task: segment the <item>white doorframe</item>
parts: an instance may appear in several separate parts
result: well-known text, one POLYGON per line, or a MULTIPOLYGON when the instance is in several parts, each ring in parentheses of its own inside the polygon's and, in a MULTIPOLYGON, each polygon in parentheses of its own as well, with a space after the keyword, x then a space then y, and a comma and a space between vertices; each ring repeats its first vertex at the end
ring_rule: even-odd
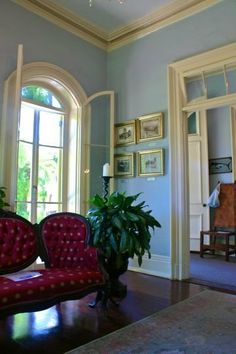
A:
POLYGON ((232 160, 232 181, 233 183, 236 179, 236 139, 235 135, 236 131, 236 106, 232 106, 230 110, 231 118, 231 130, 230 128, 231 134, 231 142, 232 160))
POLYGON ((235 43, 171 64, 168 68, 168 88, 169 92, 168 97, 169 127, 170 151, 170 195, 171 213, 170 217, 171 241, 171 278, 181 280, 189 277, 189 223, 189 202, 188 179, 188 155, 187 132, 187 121, 186 116, 187 112, 218 107, 228 105, 232 105, 236 103, 236 94, 229 94, 225 96, 209 99, 203 98, 202 101, 198 102, 193 105, 187 104, 184 80, 187 77, 192 77, 200 74, 204 71, 216 70, 221 69, 227 64, 236 64, 236 43, 235 43))

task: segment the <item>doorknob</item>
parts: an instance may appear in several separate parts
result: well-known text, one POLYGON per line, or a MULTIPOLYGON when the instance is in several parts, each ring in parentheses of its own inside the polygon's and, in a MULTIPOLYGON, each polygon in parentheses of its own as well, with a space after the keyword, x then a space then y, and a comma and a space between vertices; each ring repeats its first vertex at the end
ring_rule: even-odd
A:
POLYGON ((207 207, 207 203, 206 205, 204 202, 203 207, 207 207))

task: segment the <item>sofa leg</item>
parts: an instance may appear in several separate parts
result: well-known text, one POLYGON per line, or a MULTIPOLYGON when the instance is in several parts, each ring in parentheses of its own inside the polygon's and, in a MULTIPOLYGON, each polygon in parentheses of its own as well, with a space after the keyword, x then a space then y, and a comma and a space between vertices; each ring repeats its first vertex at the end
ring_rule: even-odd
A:
POLYGON ((95 300, 90 303, 89 302, 89 307, 94 308, 95 308, 98 303, 103 300, 104 295, 104 291, 100 290, 97 292, 97 294, 95 300))

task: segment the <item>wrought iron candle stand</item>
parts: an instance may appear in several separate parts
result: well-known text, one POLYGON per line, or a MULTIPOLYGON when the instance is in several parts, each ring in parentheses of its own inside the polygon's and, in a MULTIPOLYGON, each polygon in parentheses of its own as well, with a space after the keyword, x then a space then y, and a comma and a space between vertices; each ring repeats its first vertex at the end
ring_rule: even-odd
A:
POLYGON ((108 196, 109 188, 110 178, 111 180, 112 176, 102 176, 103 180, 103 196, 105 201, 107 202, 108 198, 107 198, 108 196))

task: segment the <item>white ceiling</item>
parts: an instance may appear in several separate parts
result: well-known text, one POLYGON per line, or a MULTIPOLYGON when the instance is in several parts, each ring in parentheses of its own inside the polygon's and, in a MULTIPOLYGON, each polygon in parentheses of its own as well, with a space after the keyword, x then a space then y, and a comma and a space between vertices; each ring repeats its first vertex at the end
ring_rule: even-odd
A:
POLYGON ((131 23, 145 16, 150 15, 154 11, 158 11, 162 6, 167 6, 176 0, 125 0, 125 3, 121 5, 118 0, 92 0, 93 5, 90 8, 89 4, 89 0, 52 0, 51 2, 55 3, 55 5, 60 6, 67 10, 71 11, 75 15, 81 17, 87 21, 100 28, 106 32, 112 32, 116 30, 126 26, 131 23))

